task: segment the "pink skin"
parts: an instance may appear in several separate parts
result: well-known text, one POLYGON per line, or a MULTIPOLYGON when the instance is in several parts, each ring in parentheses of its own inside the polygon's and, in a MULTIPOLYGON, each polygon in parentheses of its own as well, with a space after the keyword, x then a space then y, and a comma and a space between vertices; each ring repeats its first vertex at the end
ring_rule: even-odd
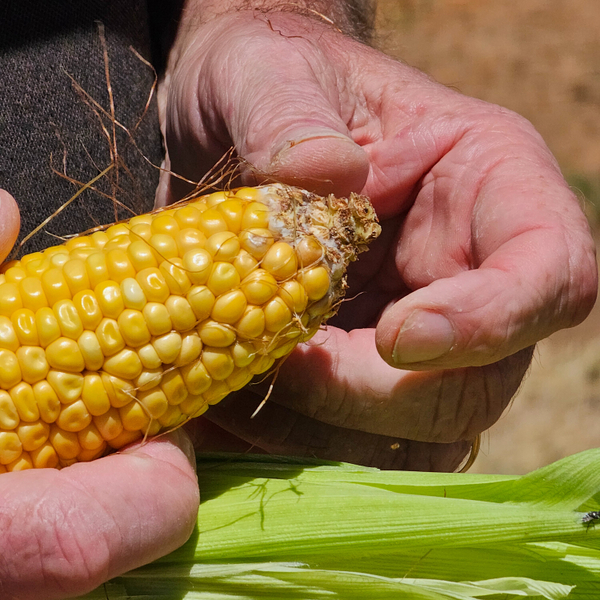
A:
MULTIPOLYGON (((333 324, 283 364, 273 396, 254 420, 249 418, 265 390, 252 388, 227 399, 189 427, 196 449, 293 453, 394 468, 452 471, 467 454, 471 440, 499 417, 525 374, 535 342, 561 328, 579 324, 593 305, 597 284, 593 242, 576 199, 565 184, 551 154, 528 122, 509 112, 448 90, 415 70, 344 37, 327 26, 291 14, 267 16, 241 12, 221 17, 179 39, 159 100, 171 168, 191 179, 199 179, 232 144, 253 165, 276 178, 323 192, 361 191, 370 196, 382 221, 383 235, 350 271, 350 298, 364 292, 345 304, 333 324)), ((84 593, 109 578, 163 555, 185 541, 193 526, 199 499, 189 438, 178 433, 116 455, 59 471, 31 471, 0 476, 0 597, 10 599, 61 598, 84 593)), ((5 257, 18 232, 18 211, 9 195, 0 191, 0 253, 5 257)), ((182 194, 181 185, 163 176, 156 197, 162 204, 182 194)))

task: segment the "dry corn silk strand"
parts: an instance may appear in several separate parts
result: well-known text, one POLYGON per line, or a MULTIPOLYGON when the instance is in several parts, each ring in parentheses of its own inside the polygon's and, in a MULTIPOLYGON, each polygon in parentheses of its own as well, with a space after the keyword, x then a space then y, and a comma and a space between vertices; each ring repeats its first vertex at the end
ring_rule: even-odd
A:
POLYGON ((280 184, 213 193, 79 237, 3 265, 0 277, 0 473, 31 468, 60 467, 97 458, 132 442, 176 428, 250 382, 255 375, 268 372, 300 343, 310 339, 325 320, 334 314, 346 288, 345 268, 381 232, 373 208, 365 197, 353 194, 347 199, 327 198, 280 184))

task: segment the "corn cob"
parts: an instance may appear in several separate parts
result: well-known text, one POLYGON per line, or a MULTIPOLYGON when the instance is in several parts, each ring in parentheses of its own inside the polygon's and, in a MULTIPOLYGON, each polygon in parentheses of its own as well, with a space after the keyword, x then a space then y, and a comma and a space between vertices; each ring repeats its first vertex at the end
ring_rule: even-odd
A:
POLYGON ((322 322, 334 313, 346 287, 345 268, 381 230, 368 199, 353 194, 349 199, 325 198, 277 183, 266 186, 213 193, 176 207, 146 215, 93 232, 4 265, 0 279, 0 473, 30 468, 63 467, 78 461, 89 461, 134 441, 179 426, 265 372, 318 330, 322 322))

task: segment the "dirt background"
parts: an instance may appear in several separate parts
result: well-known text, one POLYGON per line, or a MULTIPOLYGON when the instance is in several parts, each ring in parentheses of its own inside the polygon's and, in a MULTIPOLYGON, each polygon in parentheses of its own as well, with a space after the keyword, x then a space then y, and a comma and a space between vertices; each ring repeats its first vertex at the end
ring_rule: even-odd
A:
MULTIPOLYGON (((428 73, 441 82, 462 92, 515 110, 529 119, 543 136, 556 156, 567 179, 580 196, 596 237, 600 241, 600 2, 596 0, 531 0, 521 3, 510 0, 380 0, 378 12, 379 45, 387 52, 428 73)), ((510 407, 495 426, 483 436, 480 455, 471 471, 483 473, 524 473, 570 454, 600 445, 600 303, 582 325, 556 334, 540 343, 529 375, 510 407)))

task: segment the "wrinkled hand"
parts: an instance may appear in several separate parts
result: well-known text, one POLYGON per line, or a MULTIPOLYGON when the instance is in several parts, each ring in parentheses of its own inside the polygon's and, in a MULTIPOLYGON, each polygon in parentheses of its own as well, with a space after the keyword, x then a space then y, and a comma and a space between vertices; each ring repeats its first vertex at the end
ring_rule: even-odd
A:
MULTIPOLYGON (((232 146, 256 168, 278 180, 340 195, 359 190, 371 198, 384 229, 381 237, 350 271, 349 299, 329 328, 293 354, 280 371, 273 395, 255 420, 248 419, 265 389, 240 393, 210 410, 206 417, 257 448, 307 454, 397 468, 453 470, 468 451, 470 441, 496 421, 519 386, 529 364, 534 343, 559 329, 580 323, 592 307, 597 286, 593 244, 585 218, 546 146, 528 121, 500 107, 460 95, 407 66, 339 34, 328 25, 296 15, 243 12, 223 16, 180 37, 159 101, 171 170, 196 181, 232 146)), ((179 181, 164 175, 159 188, 159 201, 168 201, 183 194, 179 181)))

